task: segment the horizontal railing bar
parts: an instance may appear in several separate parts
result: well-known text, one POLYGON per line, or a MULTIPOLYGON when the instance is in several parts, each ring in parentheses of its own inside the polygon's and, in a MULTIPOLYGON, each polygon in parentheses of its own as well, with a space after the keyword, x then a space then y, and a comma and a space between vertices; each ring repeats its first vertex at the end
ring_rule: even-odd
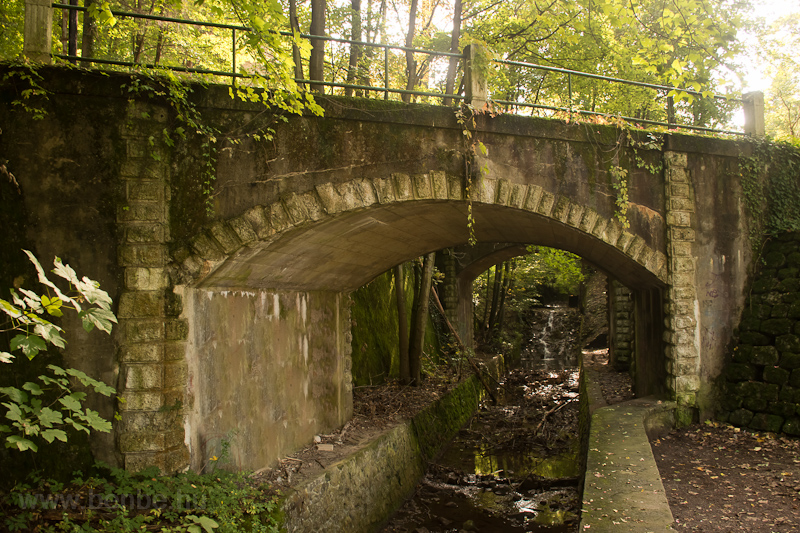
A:
MULTIPOLYGON (((299 36, 303 38, 353 44, 361 46, 389 49, 447 57, 463 58, 463 54, 412 48, 401 46, 352 40, 328 36, 318 36, 300 33, 299 36)), ((113 16, 137 18, 183 24, 213 27, 227 29, 255 32, 255 29, 247 26, 208 22, 153 15, 111 10, 113 16)), ((57 3, 53 3, 51 7, 84 12, 88 11, 87 7, 57 3)), ((292 32, 280 30, 267 30, 271 33, 289 37, 293 36, 292 32)))
POLYGON ((428 96, 440 98, 449 98, 462 100, 466 97, 462 95, 434 92, 419 91, 381 87, 357 85, 340 83, 301 79, 294 80, 299 84, 322 85, 324 86, 360 89, 372 91, 396 93, 397 94, 406 94, 420 96, 428 96))
POLYGON ((564 107, 549 106, 542 104, 535 104, 520 102, 501 100, 492 100, 492 103, 506 105, 519 106, 526 107, 586 115, 600 116, 611 118, 618 118, 628 122, 640 123, 644 124, 664 126, 671 128, 689 129, 692 130, 737 135, 746 135, 742 132, 694 126, 677 123, 671 123, 618 115, 609 114, 593 111, 564 108, 564 107))
MULTIPOLYGON (((657 90, 678 91, 697 96, 704 97, 701 92, 690 89, 684 89, 680 88, 635 81, 572 70, 558 67, 554 67, 524 62, 505 60, 491 60, 495 63, 549 71, 608 81, 649 88, 657 90)), ((723 95, 712 95, 713 98, 721 100, 743 103, 742 98, 731 97, 723 95)))

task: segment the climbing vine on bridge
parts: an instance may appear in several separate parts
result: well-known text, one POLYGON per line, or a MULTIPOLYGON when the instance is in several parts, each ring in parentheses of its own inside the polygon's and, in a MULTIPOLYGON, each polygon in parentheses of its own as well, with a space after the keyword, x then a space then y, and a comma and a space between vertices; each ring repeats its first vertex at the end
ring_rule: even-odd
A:
POLYGON ((786 143, 774 142, 768 140, 754 139, 752 154, 739 157, 739 174, 749 221, 749 237, 753 253, 757 254, 766 238, 787 231, 800 231, 800 148, 786 143))

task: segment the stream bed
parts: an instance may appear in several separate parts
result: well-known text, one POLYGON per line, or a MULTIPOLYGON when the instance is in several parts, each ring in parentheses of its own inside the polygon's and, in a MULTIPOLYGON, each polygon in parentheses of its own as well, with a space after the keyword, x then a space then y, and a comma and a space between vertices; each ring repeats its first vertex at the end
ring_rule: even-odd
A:
POLYGON ((547 370, 530 368, 513 370, 507 375, 496 406, 486 400, 469 424, 460 431, 438 459, 432 462, 412 497, 392 517, 383 532, 409 532, 420 533, 473 531, 484 532, 577 532, 580 505, 578 487, 580 474, 578 423, 578 369, 547 370))

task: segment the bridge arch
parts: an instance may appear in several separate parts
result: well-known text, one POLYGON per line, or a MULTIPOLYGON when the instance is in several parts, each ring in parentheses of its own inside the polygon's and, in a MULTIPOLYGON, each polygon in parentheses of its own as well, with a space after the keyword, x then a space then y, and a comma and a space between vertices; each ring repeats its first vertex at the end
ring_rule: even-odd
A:
MULTIPOLYGON (((630 233, 614 218, 603 217, 593 209, 562 196, 558 197, 535 185, 518 185, 502 179, 483 178, 467 199, 462 178, 437 171, 417 175, 393 174, 387 177, 321 184, 306 192, 290 194, 271 204, 254 206, 239 215, 218 222, 191 238, 191 247, 175 255, 182 260, 172 265, 183 302, 188 334, 184 349, 188 365, 187 394, 193 398, 185 427, 194 468, 201 467, 202 458, 214 454, 217 441, 233 429, 250 432, 233 450, 238 466, 254 468, 274 460, 321 433, 345 423, 352 411, 349 300, 347 295, 395 265, 429 252, 468 243, 468 210, 471 203, 477 242, 504 242, 550 246, 570 250, 645 291, 659 291, 666 285, 667 265, 665 253, 650 246, 644 237, 630 233), (290 393, 277 395, 282 383, 290 393), (297 420, 294 429, 280 425, 297 420), (261 450, 253 449, 251 442, 261 442, 261 450), (267 413, 251 409, 260 403, 267 413)), ((655 328, 660 352, 660 317, 641 324, 655 328)), ((660 298, 643 312, 663 307, 660 298)), ((663 354, 650 355, 663 367, 663 354)), ((461 305, 459 313, 467 315, 470 310, 461 305)))
POLYGON ((181 281, 201 287, 353 291, 396 264, 428 252, 466 243, 469 239, 468 204, 472 205, 476 241, 537 244, 569 250, 624 279, 633 287, 665 286, 667 282, 667 255, 649 245, 646 238, 627 231, 616 218, 609 218, 564 196, 556 196, 535 185, 523 185, 500 179, 481 178, 470 199, 465 196, 462 178, 435 171, 420 175, 394 174, 386 178, 358 179, 336 184, 327 183, 300 194, 293 193, 269 205, 259 205, 238 216, 217 223, 192 238, 191 249, 179 254, 181 281))

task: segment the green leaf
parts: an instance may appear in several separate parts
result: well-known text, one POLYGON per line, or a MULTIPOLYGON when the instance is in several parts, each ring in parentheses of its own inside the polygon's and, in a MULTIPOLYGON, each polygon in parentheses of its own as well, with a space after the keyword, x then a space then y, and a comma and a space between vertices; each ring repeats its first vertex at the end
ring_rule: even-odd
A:
POLYGON ((31 382, 27 382, 23 385, 23 389, 28 390, 32 395, 37 396, 43 394, 43 392, 41 388, 40 388, 38 384, 31 382))
POLYGON ((29 336, 21 334, 16 336, 11 340, 10 347, 12 351, 21 349, 26 356, 30 359, 32 359, 37 355, 39 351, 46 350, 46 343, 40 338, 36 336, 29 336))
POLYGON ((20 451, 25 451, 29 449, 34 452, 38 451, 38 447, 31 441, 22 437, 15 435, 11 435, 6 438, 6 448, 12 448, 16 447, 20 451))
POLYGON ((55 438, 63 442, 67 442, 67 437, 66 433, 62 430, 56 429, 48 429, 43 431, 41 435, 48 443, 52 443, 55 438))
POLYGON ((117 323, 117 319, 112 312, 101 308, 92 308, 82 311, 79 315, 83 322, 84 329, 88 332, 92 330, 95 326, 102 331, 110 334, 114 323, 117 323))
POLYGON ((21 390, 14 387, 0 387, 0 393, 8 396, 11 401, 17 403, 27 403, 28 399, 28 395, 21 390))
POLYGON ((41 301, 43 306, 47 313, 53 316, 59 317, 63 316, 63 312, 61 311, 62 303, 63 303, 61 299, 56 297, 51 299, 46 295, 41 295, 41 301))
POLYGON ((81 413, 81 402, 74 397, 76 393, 68 395, 61 398, 60 397, 58 401, 67 409, 74 412, 81 413))
POLYGON ((62 424, 63 422, 61 413, 52 409, 45 407, 39 412, 37 416, 42 426, 50 428, 55 425, 62 424))

